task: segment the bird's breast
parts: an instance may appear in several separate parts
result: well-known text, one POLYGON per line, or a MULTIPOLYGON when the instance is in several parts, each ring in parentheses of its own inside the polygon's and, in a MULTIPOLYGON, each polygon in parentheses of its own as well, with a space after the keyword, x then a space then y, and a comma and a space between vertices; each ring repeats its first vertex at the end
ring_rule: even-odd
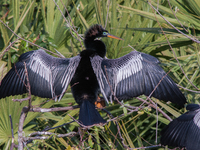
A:
POLYGON ((96 76, 91 65, 90 58, 88 57, 82 57, 80 61, 79 65, 76 70, 74 77, 72 78, 71 85, 75 84, 77 85, 75 86, 78 87, 79 87, 84 90, 85 87, 85 89, 90 88, 94 88, 98 87, 98 84, 96 76), (76 83, 78 83, 80 84, 76 84, 76 83))

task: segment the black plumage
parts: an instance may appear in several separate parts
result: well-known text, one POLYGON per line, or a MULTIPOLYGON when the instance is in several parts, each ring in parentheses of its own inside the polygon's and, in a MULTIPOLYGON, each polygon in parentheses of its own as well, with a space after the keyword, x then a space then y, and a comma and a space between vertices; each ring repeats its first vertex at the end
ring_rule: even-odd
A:
POLYGON ((186 107, 188 111, 188 112, 173 120, 170 124, 166 126, 166 128, 162 130, 161 135, 161 144, 164 145, 168 145, 170 146, 183 148, 184 147, 188 150, 199 150, 200 148, 200 106, 196 104, 190 104, 186 107))
POLYGON ((99 92, 101 92, 106 100, 112 102, 113 94, 120 100, 132 98, 144 94, 148 96, 154 89, 158 83, 160 83, 153 93, 152 96, 159 99, 172 102, 183 106, 186 101, 184 96, 172 80, 163 70, 158 64, 160 62, 154 57, 140 52, 134 51, 118 59, 104 59, 106 52, 106 45, 100 40, 95 39, 98 37, 108 37, 117 39, 121 39, 110 34, 100 25, 94 25, 86 32, 84 42, 86 49, 77 56, 70 58, 56 58, 46 53, 42 50, 31 51, 21 55, 18 62, 15 65, 7 74, 2 81, 0 87, 0 98, 1 98, 11 95, 21 94, 26 92, 26 79, 24 62, 26 65, 31 88, 31 94, 42 97, 51 98, 60 100, 65 92, 69 84, 71 85, 71 90, 76 101, 80 106, 79 121, 86 126, 103 123, 105 122, 96 109, 94 104, 97 99, 99 92))
POLYGON ((120 100, 125 99, 129 99, 143 94, 149 96, 156 86, 158 86, 153 93, 152 96, 159 99, 166 101, 170 101, 174 103, 178 104, 183 107, 184 103, 186 103, 186 100, 184 96, 173 81, 164 71, 157 63, 161 63, 154 57, 150 55, 135 51, 133 51, 128 54, 124 56, 117 59, 104 59, 98 56, 91 57, 91 62, 95 73, 97 77, 101 90, 102 94, 103 94, 107 101, 112 99, 112 92, 110 86, 111 85, 113 91, 115 96, 120 100))

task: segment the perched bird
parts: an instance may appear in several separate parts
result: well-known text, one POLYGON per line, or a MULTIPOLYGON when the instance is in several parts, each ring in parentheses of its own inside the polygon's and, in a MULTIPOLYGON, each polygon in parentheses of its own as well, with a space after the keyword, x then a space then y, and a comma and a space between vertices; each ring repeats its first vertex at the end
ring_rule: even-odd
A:
POLYGON ((3 79, 0 86, 0 98, 1 98, 11 95, 21 94, 26 92, 26 88, 25 84, 27 83, 25 68, 26 67, 32 94, 41 97, 52 98, 60 100, 65 92, 70 83, 72 93, 76 101, 80 106, 79 120, 83 125, 88 126, 96 124, 107 123, 100 115, 96 109, 94 104, 97 99, 99 93, 101 92, 107 102, 111 101, 115 95, 119 100, 132 98, 143 94, 148 95, 156 88, 152 95, 154 97, 163 100, 172 102, 183 106, 186 101, 184 96, 176 85, 168 75, 163 70, 158 64, 160 62, 154 57, 140 52, 134 51, 118 59, 105 59, 106 51, 106 47, 104 43, 96 38, 101 37, 108 37, 121 40, 121 38, 112 35, 100 25, 92 25, 85 34, 84 43, 86 49, 76 56, 71 58, 56 58, 46 53, 41 49, 25 53, 20 56, 18 61, 15 65, 6 75, 3 79))
POLYGON ((173 120, 170 124, 166 126, 166 128, 162 130, 161 135, 161 144, 164 145, 168 145, 170 146, 183 148, 184 147, 188 150, 199 150, 200 148, 200 105, 194 104, 190 104, 186 107, 189 111, 177 118, 173 120))

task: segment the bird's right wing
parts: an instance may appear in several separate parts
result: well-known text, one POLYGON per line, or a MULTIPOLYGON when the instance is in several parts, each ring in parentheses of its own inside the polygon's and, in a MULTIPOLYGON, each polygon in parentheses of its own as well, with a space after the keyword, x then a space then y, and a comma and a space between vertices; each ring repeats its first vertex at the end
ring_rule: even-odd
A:
POLYGON ((184 96, 176 85, 173 81, 158 64, 160 62, 156 58, 150 55, 135 51, 133 51, 128 54, 124 56, 117 59, 104 59, 98 56, 91 57, 91 62, 94 72, 95 73, 102 93, 105 99, 112 101, 112 95, 116 96, 120 100, 125 99, 129 99, 143 94, 149 96, 152 92, 152 96, 161 100, 170 101, 178 104, 183 106, 186 101, 184 96))
POLYGON ((161 135, 161 144, 163 145, 167 145, 177 147, 186 147, 187 149, 188 150, 199 150, 200 148, 200 106, 196 104, 189 104, 187 107, 188 112, 173 120, 170 124, 166 126, 166 128, 162 130, 161 135))
POLYGON ((3 79, 0 84, 0 98, 3 98, 7 96, 14 95, 22 94, 27 92, 27 74, 28 78, 30 84, 31 94, 41 97, 48 98, 52 98, 56 100, 58 99, 60 100, 65 92, 73 76, 80 61, 80 56, 69 58, 63 59, 65 58, 57 58, 52 56, 48 54, 44 51, 40 49, 40 50, 31 51, 23 54, 20 56, 19 60, 13 67, 6 75, 3 79))

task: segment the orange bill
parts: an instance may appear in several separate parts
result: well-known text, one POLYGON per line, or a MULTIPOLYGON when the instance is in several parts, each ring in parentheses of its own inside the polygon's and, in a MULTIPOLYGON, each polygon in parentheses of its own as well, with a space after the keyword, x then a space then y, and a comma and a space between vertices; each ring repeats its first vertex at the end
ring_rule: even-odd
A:
POLYGON ((107 37, 120 40, 124 40, 123 39, 113 35, 109 34, 108 33, 107 37))

